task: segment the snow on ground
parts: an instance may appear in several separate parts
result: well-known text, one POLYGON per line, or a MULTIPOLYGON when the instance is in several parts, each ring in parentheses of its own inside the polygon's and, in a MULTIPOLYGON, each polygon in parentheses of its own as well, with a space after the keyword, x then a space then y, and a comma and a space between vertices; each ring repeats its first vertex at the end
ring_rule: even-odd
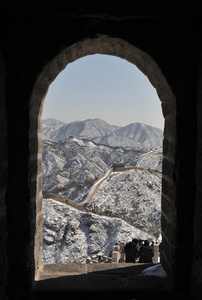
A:
MULTIPOLYGON (((129 170, 122 172, 115 172, 101 185, 91 201, 86 207, 87 212, 82 212, 74 208, 50 199, 43 199, 44 224, 43 231, 43 260, 44 264, 64 263, 76 262, 85 263, 87 258, 97 255, 109 255, 114 245, 119 241, 123 240, 127 242, 132 238, 153 239, 159 235, 160 231, 161 207, 161 173, 148 170, 129 170)), ((75 138, 70 138, 69 140, 57 142, 43 141, 43 190, 62 195, 78 203, 83 201, 88 193, 94 182, 98 180, 104 176, 112 163, 123 162, 127 165, 135 166, 137 164, 142 167, 161 170, 162 156, 162 152, 161 148, 153 150, 145 154, 141 151, 120 147, 114 148, 103 145, 99 145, 87 140, 82 140, 75 138)))
POLYGON ((89 212, 83 212, 61 203, 59 203, 51 199, 43 199, 43 206, 44 221, 43 232, 43 251, 42 258, 44 264, 54 264, 59 263, 63 264, 72 262, 77 263, 86 263, 86 259, 95 255, 109 255, 115 244, 119 241, 123 240, 127 242, 134 238, 138 238, 145 239, 150 238, 154 239, 155 237, 130 225, 126 222, 118 218, 114 218, 103 216, 99 216, 89 212))
POLYGON ((156 231, 156 238, 160 235, 161 226, 160 222, 161 218, 161 173, 152 172, 145 170, 135 170, 130 170, 122 172, 115 172, 103 183, 101 185, 89 204, 86 209, 101 215, 107 215, 121 218, 125 220, 135 227, 154 234, 156 231))
POLYGON ((48 192, 52 192, 64 196, 77 203, 83 201, 90 188, 99 178, 103 177, 113 163, 124 162, 125 164, 135 166, 138 159, 143 152, 132 149, 125 149, 121 147, 110 147, 102 145, 98 145, 88 140, 82 140, 75 138, 71 138, 67 140, 58 142, 43 141, 43 154, 42 158, 43 164, 43 191, 48 192))
POLYGON ((141 155, 138 160, 136 166, 139 167, 154 169, 155 169, 161 172, 162 170, 163 151, 162 147, 163 146, 156 148, 146 153, 141 155))
POLYGON ((99 184, 103 181, 104 181, 109 177, 112 172, 113 168, 110 168, 103 177, 102 177, 97 181, 96 182, 91 188, 88 194, 85 199, 82 203, 88 203, 92 197, 94 193, 95 193, 99 186, 99 184))

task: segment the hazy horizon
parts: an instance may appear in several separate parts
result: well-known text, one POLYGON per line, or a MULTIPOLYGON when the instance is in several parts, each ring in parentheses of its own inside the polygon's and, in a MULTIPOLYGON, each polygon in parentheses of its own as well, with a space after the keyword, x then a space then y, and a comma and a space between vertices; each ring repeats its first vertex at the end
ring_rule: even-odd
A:
POLYGON ((44 120, 50 118, 56 119, 65 123, 69 123, 75 121, 83 121, 89 119, 101 119, 110 124, 110 125, 123 126, 133 123, 142 123, 154 127, 164 129, 164 120, 161 107, 161 103, 155 89, 151 84, 146 76, 134 65, 125 60, 114 56, 96 54, 81 58, 72 63, 68 64, 66 68, 61 72, 50 86, 46 98, 44 102, 42 118, 44 120))
POLYGON ((110 123, 103 119, 97 118, 91 118, 80 120, 76 120, 69 122, 68 123, 58 119, 50 117, 51 118, 45 118, 47 119, 42 118, 42 121, 45 121, 49 119, 54 119, 58 121, 60 121, 67 124, 74 122, 81 122, 79 121, 83 122, 81 121, 93 120, 98 119, 103 121, 107 123, 112 126, 123 127, 124 127, 131 124, 139 123, 149 126, 160 129, 162 130, 163 129, 155 126, 150 125, 140 122, 135 122, 129 123, 125 125, 119 125, 110 123))

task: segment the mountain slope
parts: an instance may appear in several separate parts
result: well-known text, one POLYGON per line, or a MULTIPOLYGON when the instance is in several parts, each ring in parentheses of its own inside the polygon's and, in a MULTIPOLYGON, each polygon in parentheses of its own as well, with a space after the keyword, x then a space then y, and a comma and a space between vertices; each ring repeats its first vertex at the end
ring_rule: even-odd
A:
POLYGON ((135 169, 122 172, 114 172, 100 187, 92 199, 90 203, 86 206, 86 210, 102 215, 107 215, 121 218, 125 220, 135 227, 145 231, 158 237, 160 232, 161 214, 161 173, 147 170, 141 170, 135 169))
POLYGON ((55 119, 49 118, 50 119, 43 120, 42 123, 42 138, 47 138, 45 139, 53 141, 55 140, 55 136, 58 130, 67 124, 65 124, 65 123, 55 119))
POLYGON ((149 169, 157 169, 161 172, 162 158, 162 147, 151 149, 155 145, 162 144, 162 132, 149 126, 137 123, 122 127, 112 126, 99 119, 74 122, 67 124, 51 118, 43 122, 43 136, 50 140, 43 140, 43 152, 42 156, 43 168, 43 191, 51 192, 65 197, 77 203, 83 201, 93 183, 104 175, 113 163, 123 163, 130 166, 137 166, 145 168, 113 173, 100 187, 83 212, 65 204, 60 203, 50 199, 43 199, 44 224, 43 229, 43 263, 68 263, 73 262, 84 263, 88 260, 92 261, 96 255, 108 256, 116 242, 122 240, 129 241, 132 237, 144 239, 150 238, 154 239, 160 234, 161 204, 161 173, 149 169), (81 137, 74 137, 76 135, 81 137))
POLYGON ((162 170, 163 152, 162 146, 161 146, 141 155, 138 160, 136 166, 139 167, 154 169, 158 170, 160 173, 162 170))
POLYGON ((87 212, 81 212, 76 209, 57 202, 51 199, 43 199, 43 206, 44 221, 43 232, 43 249, 42 258, 44 264, 62 264, 74 262, 75 263, 86 263, 86 260, 96 255, 101 255, 108 256, 116 243, 121 240, 130 241, 132 237, 146 239, 149 237, 154 239, 154 236, 148 234, 130 225, 124 221, 118 218, 113 218, 102 216, 87 212))
POLYGON ((42 137, 49 140, 56 141, 68 139, 71 135, 80 138, 86 138, 98 143, 116 147, 116 146, 131 147, 137 149, 135 150, 142 149, 145 151, 148 151, 153 148, 158 147, 162 145, 163 134, 162 130, 146 125, 140 123, 136 123, 130 124, 124 127, 120 127, 111 125, 104 121, 99 119, 90 119, 83 121, 78 121, 65 124, 61 122, 56 120, 55 123, 52 119, 48 123, 47 120, 43 121, 42 137))
MULTIPOLYGON (((102 120, 98 119, 88 119, 84 121, 75 121, 68 124, 63 124, 63 126, 59 126, 62 124, 59 124, 58 128, 56 127, 54 128, 55 132, 52 138, 55 142, 56 141, 67 139, 71 136, 74 136, 79 138, 84 137, 93 140, 94 137, 99 137, 107 135, 109 135, 115 131, 116 130, 116 126, 109 125, 109 124, 102 120)), ((46 135, 47 134, 43 132, 43 138, 47 139, 46 135)), ((52 127, 51 123, 49 127, 52 127)), ((46 119, 45 121, 42 122, 46 122, 46 119)))
POLYGON ((144 152, 137 151, 130 149, 126 149, 119 147, 114 148, 102 145, 98 145, 88 140, 82 139, 71 138, 67 140, 58 142, 48 141, 43 141, 43 152, 42 156, 43 168, 43 191, 53 192, 65 196, 69 199, 77 202, 81 202, 94 182, 104 175, 109 168, 113 163, 122 162, 129 165, 135 166, 138 159, 144 152))
POLYGON ((162 130, 140 123, 133 123, 121 128, 119 128, 116 132, 116 134, 120 136, 125 138, 125 137, 140 144, 144 144, 144 147, 153 148, 158 147, 162 145, 162 130))

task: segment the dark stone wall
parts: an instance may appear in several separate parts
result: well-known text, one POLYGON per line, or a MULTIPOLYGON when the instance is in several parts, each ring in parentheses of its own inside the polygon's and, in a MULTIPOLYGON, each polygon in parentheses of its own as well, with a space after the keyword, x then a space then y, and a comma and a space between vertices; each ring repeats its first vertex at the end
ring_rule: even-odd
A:
POLYGON ((194 237, 193 248, 194 248, 192 260, 193 262, 192 279, 191 277, 192 286, 192 290, 196 298, 198 299, 201 297, 202 289, 202 250, 201 252, 202 246, 202 173, 201 175, 202 167, 202 113, 202 80, 202 36, 201 38, 200 49, 200 53, 198 62, 198 66, 197 89, 196 88, 197 96, 197 137, 196 160, 196 199, 194 215, 194 237))
MULTIPOLYGON (((201 218, 202 210, 201 199, 200 174, 201 162, 200 147, 201 139, 198 140, 197 157, 198 186, 196 198, 196 162, 197 128, 200 136, 201 120, 202 116, 200 111, 201 93, 199 87, 200 81, 198 65, 201 60, 200 53, 200 11, 195 2, 190 6, 184 4, 178 8, 175 3, 157 5, 150 1, 143 1, 131 5, 116 3, 116 5, 104 4, 100 1, 94 1, 90 4, 82 3, 79 7, 66 1, 59 6, 50 1, 46 5, 42 0, 39 6, 10 6, 3 4, 0 19, 4 21, 1 32, 2 55, 0 59, 0 91, 1 95, 0 104, 0 148, 0 162, 1 166, 0 173, 1 184, 0 189, 0 205, 2 209, 0 213, 0 238, 2 242, 0 248, 0 269, 6 272, 0 271, 0 293, 5 294, 10 298, 29 299, 34 287, 34 275, 35 271, 34 250, 36 222, 41 222, 41 218, 36 221, 36 195, 37 191, 36 184, 38 144, 36 140, 37 134, 30 125, 30 120, 36 120, 33 115, 38 113, 40 107, 36 107, 32 115, 29 102, 33 88, 45 65, 62 50, 81 40, 103 34, 110 37, 116 37, 126 41, 146 52, 155 60, 166 78, 176 98, 176 122, 167 122, 166 133, 172 141, 172 133, 176 131, 176 136, 173 140, 174 152, 171 159, 165 158, 163 168, 164 173, 163 186, 164 192, 162 225, 164 233, 163 252, 162 260, 169 274, 175 290, 180 292, 191 293, 193 285, 195 291, 199 290, 201 284, 202 258, 202 249, 196 246, 202 229, 201 218), (192 275, 199 280, 192 280, 192 275)), ((164 152, 168 151, 167 139, 164 139, 164 152)), ((169 151, 172 151, 172 143, 169 141, 169 151)), ((37 131, 38 123, 34 126, 37 131)))
POLYGON ((7 239, 8 235, 7 222, 7 213, 5 196, 6 192, 7 185, 8 171, 8 157, 7 150, 8 152, 7 143, 7 129, 6 110, 5 91, 6 73, 6 68, 4 59, 1 49, 0 51, 0 129, 1 127, 0 134, 0 298, 4 299, 6 292, 5 288, 6 284, 6 276, 7 269, 6 271, 7 257, 7 239))

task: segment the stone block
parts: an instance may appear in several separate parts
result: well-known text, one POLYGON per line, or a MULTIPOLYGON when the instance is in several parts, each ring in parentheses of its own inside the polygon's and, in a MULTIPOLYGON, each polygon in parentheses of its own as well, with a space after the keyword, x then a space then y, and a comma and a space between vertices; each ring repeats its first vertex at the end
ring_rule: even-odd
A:
POLYGON ((37 217, 37 232, 41 232, 43 228, 43 214, 42 213, 38 215, 40 216, 37 217))
POLYGON ((122 250, 123 251, 126 244, 126 242, 125 241, 121 241, 120 244, 120 250, 122 250))
POLYGON ((153 259, 153 263, 158 263, 159 261, 159 244, 154 244, 153 247, 153 252, 154 254, 153 259))
POLYGON ((112 261, 116 263, 119 263, 119 261, 121 257, 121 255, 119 251, 113 251, 112 254, 112 261))
POLYGON ((38 118, 38 132, 42 132, 42 119, 40 115, 38 118))
POLYGON ((42 153, 43 148, 42 139, 41 135, 38 134, 38 154, 41 153, 42 153))
POLYGON ((38 194, 42 193, 42 174, 39 174, 37 177, 37 182, 36 195, 40 195, 38 194))
POLYGON ((42 175, 42 155, 38 155, 37 164, 37 173, 38 175, 42 175))
POLYGON ((38 214, 42 212, 43 197, 43 195, 39 196, 36 200, 36 198, 33 199, 36 201, 36 214, 38 214))
POLYGON ((85 274, 87 269, 86 264, 82 264, 70 263, 68 264, 55 264, 45 265, 44 268, 44 272, 49 272, 54 273, 52 272, 61 273, 59 272, 64 273, 70 274, 72 273, 85 274))

